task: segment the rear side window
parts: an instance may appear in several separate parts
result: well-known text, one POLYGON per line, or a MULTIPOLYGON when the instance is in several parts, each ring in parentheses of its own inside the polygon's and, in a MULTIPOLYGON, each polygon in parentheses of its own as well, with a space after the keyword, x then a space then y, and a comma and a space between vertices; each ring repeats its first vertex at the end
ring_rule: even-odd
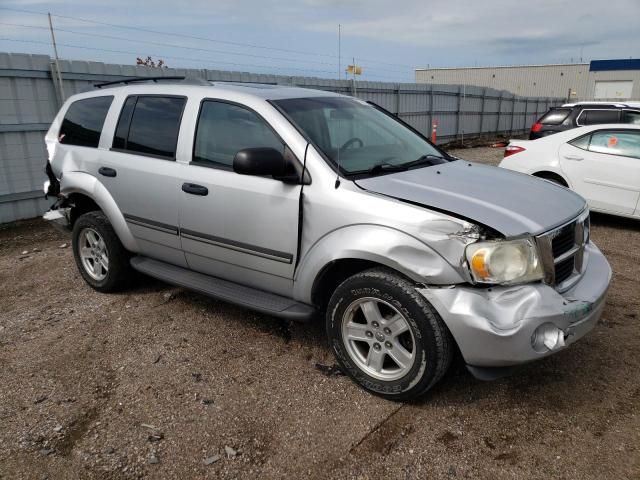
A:
POLYGON ((112 148, 171 159, 175 159, 178 136, 182 114, 187 99, 180 97, 150 96, 140 96, 136 97, 129 97, 125 102, 117 125, 112 148))
POLYGON ((595 152, 629 157, 640 158, 640 132, 608 131, 599 131, 592 134, 589 146, 589 150, 595 152))
POLYGON ((266 122, 254 112, 248 109, 237 105, 216 101, 204 101, 201 107, 194 144, 193 162, 205 165, 232 166, 235 155, 238 151, 247 148, 270 147, 284 153, 284 144, 266 122))
POLYGON ((59 134, 59 143, 81 146, 98 148, 101 132, 110 106, 113 100, 114 96, 99 96, 76 101, 71 104, 64 117, 59 134))
POLYGON ((559 125, 568 117, 571 112, 571 109, 564 109, 558 108, 556 109, 552 109, 540 118, 538 122, 543 124, 550 125, 559 125))
POLYGON ((628 111, 624 110, 622 116, 622 123, 632 124, 639 125, 640 123, 640 111, 628 111))
POLYGON ((620 112, 617 110, 584 110, 579 117, 578 122, 581 125, 592 125, 610 123, 618 123, 619 115, 620 112))

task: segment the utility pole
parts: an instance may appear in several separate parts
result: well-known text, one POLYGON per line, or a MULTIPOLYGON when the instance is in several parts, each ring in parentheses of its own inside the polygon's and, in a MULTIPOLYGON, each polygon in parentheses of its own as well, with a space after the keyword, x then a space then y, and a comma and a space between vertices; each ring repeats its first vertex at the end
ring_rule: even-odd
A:
POLYGON ((338 27, 338 79, 340 79, 342 74, 341 69, 341 24, 339 24, 338 27))
POLYGON ((58 79, 58 84, 60 92, 61 103, 64 103, 65 99, 64 89, 63 88, 62 77, 59 64, 59 60, 54 32, 52 24, 51 14, 48 12, 48 18, 50 29, 55 58, 55 63, 56 71, 58 79))
POLYGON ((356 72, 357 66, 356 68, 355 56, 353 59, 353 95, 355 98, 356 94, 356 72))

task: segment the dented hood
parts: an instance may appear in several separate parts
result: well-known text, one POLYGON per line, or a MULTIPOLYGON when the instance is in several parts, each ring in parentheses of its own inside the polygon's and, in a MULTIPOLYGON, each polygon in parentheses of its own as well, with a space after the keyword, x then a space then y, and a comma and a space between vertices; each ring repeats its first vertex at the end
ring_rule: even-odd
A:
POLYGON ((459 160, 443 164, 356 180, 357 184, 364 189, 450 213, 490 227, 508 237, 526 234, 536 235, 567 222, 578 215, 586 206, 585 199, 569 190, 542 179, 500 168, 459 160))

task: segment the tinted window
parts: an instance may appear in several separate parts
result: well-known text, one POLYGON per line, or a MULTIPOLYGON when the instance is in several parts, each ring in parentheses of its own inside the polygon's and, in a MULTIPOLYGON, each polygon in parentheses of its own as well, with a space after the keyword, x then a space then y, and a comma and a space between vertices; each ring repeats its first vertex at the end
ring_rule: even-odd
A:
POLYGON ((637 125, 640 124, 640 112, 636 111, 623 111, 622 118, 622 123, 626 123, 635 124, 637 125))
POLYGON ((64 117, 59 134, 60 143, 66 144, 90 147, 98 147, 100 137, 103 125, 114 96, 102 96, 75 101, 71 104, 64 117))
POLYGON ((568 117, 571 112, 571 109, 552 109, 540 118, 539 123, 550 125, 559 125, 568 117))
POLYGON ((609 123, 618 123, 619 115, 619 111, 615 110, 584 110, 579 119, 579 123, 582 125, 591 125, 609 123))
POLYGON ((176 148, 182 112, 186 101, 184 98, 153 96, 139 96, 133 108, 126 141, 122 147, 127 118, 126 111, 130 106, 125 104, 117 128, 117 132, 114 138, 114 148, 122 148, 129 151, 160 156, 170 158, 175 158, 176 148))
POLYGON ((198 121, 194 146, 193 161, 220 165, 231 166, 236 153, 241 150, 247 148, 268 147, 284 152, 284 145, 271 128, 255 113, 250 110, 236 105, 214 101, 205 101, 202 105, 198 121))
POLYGON ((606 131, 592 133, 590 145, 588 150, 600 153, 640 158, 640 132, 606 131))
POLYGON ((138 98, 134 96, 127 98, 121 112, 114 136, 113 148, 124 149, 126 145, 126 141, 131 117, 135 105, 138 98))

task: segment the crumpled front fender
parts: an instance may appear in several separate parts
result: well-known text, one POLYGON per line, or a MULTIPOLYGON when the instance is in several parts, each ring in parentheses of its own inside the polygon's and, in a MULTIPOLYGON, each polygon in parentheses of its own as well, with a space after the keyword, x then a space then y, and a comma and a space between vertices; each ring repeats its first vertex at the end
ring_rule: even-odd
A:
POLYGON ((312 292, 315 280, 325 267, 335 261, 345 259, 356 259, 372 261, 388 267, 401 273, 417 282, 437 285, 459 283, 465 281, 460 275, 446 260, 427 245, 416 238, 394 228, 368 224, 360 224, 337 229, 322 237, 306 252, 299 265, 294 278, 294 299, 308 303, 312 303, 312 292))

